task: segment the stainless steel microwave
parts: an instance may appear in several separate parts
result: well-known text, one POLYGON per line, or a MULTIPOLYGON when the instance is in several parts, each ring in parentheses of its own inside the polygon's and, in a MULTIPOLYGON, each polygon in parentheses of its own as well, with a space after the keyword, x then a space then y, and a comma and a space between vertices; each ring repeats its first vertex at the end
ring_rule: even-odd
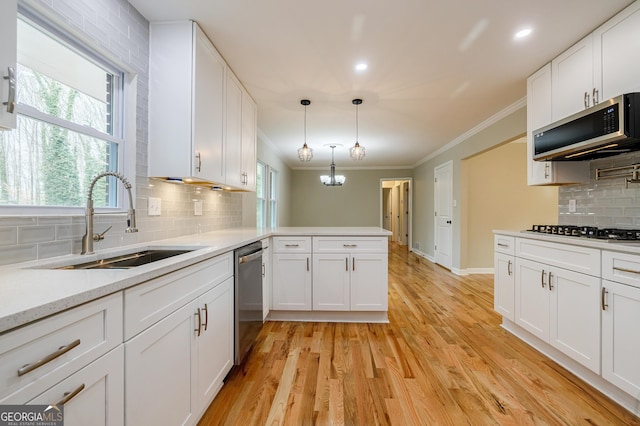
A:
POLYGON ((539 161, 571 161, 588 160, 640 150, 640 93, 636 92, 622 95, 600 103, 590 108, 534 131, 532 135, 534 148, 533 159, 539 161))

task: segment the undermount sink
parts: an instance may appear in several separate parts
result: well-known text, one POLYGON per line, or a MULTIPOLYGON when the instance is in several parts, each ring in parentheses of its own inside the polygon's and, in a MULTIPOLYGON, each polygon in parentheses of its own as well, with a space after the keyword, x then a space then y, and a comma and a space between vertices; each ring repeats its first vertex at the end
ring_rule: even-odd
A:
POLYGON ((89 262, 70 265, 60 266, 53 269, 73 270, 74 269, 129 269, 172 257, 193 251, 190 249, 149 249, 143 251, 120 255, 108 258, 94 260, 89 262))

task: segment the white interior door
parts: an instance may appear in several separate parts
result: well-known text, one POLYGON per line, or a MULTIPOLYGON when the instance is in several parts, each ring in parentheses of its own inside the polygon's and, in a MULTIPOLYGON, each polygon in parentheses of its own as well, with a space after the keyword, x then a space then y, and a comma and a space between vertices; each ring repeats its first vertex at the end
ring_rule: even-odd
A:
POLYGON ((392 206, 390 212, 392 228, 392 241, 397 242, 398 240, 398 219, 399 191, 398 186, 394 186, 391 191, 391 204, 392 206))
POLYGON ((448 162, 439 166, 434 169, 435 219, 435 262, 450 269, 452 265, 452 231, 453 167, 453 162, 448 162))
POLYGON ((401 225, 402 230, 401 237, 401 242, 404 246, 408 244, 409 230, 409 195, 409 181, 404 181, 401 185, 401 218, 402 216, 401 225))

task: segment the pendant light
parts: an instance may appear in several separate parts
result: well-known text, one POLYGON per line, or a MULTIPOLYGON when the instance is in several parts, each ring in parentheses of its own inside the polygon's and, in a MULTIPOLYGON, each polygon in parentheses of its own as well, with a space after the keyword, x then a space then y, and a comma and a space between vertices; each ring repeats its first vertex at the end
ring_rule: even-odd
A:
POLYGON ((304 122, 304 143, 302 147, 298 151, 298 157, 301 162, 309 162, 313 157, 313 149, 308 147, 306 140, 306 136, 307 106, 310 105, 311 101, 306 99, 304 99, 299 102, 305 107, 304 122))
POLYGON ((324 175, 320 176, 321 182, 326 186, 342 186, 345 181, 345 175, 335 175, 334 150, 337 145, 331 145, 332 153, 332 161, 330 167, 330 175, 324 175))
POLYGON ((354 146, 350 148, 349 153, 351 159, 355 161, 358 160, 362 160, 365 156, 365 148, 360 145, 358 139, 358 106, 362 104, 362 99, 353 99, 352 102, 356 107, 356 141, 354 146))

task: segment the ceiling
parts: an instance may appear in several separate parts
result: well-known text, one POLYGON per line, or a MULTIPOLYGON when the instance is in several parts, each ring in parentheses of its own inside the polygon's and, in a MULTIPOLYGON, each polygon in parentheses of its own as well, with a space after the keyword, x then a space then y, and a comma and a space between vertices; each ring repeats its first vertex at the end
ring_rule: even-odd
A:
POLYGON ((331 158, 330 144, 339 144, 335 156, 337 168, 393 168, 414 167, 428 156, 526 95, 526 77, 632 2, 628 0, 402 0, 395 2, 384 0, 253 0, 129 0, 149 21, 193 19, 199 23, 257 103, 259 136, 271 142, 280 157, 291 167, 327 167, 331 158), (368 154, 356 163, 348 158, 348 148, 355 143, 356 124, 354 98, 364 99, 359 108, 359 141, 368 154), (312 101, 307 110, 307 143, 315 151, 311 163, 301 163, 297 158, 297 150, 304 143, 304 108, 299 102, 305 98, 312 101), (516 40, 513 34, 526 26, 534 30, 528 38, 516 40), (359 61, 369 64, 365 72, 355 72, 355 66, 359 61))

